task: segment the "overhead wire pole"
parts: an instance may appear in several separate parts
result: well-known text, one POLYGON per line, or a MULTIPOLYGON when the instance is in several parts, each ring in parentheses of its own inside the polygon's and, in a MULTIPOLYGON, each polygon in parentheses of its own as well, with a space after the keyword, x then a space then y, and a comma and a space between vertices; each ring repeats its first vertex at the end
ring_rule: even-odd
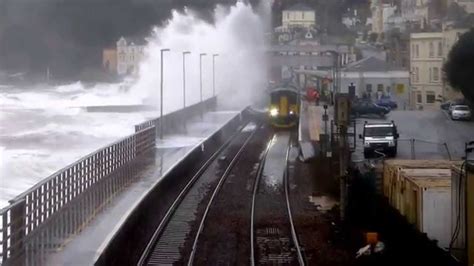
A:
POLYGON ((182 120, 183 126, 185 131, 187 131, 186 122, 186 113, 184 109, 186 108, 186 63, 185 59, 187 54, 190 54, 190 51, 184 51, 182 52, 183 68, 183 110, 182 115, 183 113, 182 120))
POLYGON ((164 79, 163 62, 163 56, 164 52, 169 51, 171 50, 169 49, 161 49, 160 51, 161 59, 160 57, 161 63, 160 62, 161 66, 160 72, 161 70, 160 83, 160 139, 163 139, 163 83, 164 79))
POLYGON ((215 57, 219 56, 219 54, 213 54, 212 57, 213 61, 212 59, 213 66, 212 64, 213 70, 213 98, 216 95, 215 90, 215 57))
POLYGON ((340 57, 339 52, 332 50, 330 50, 326 52, 329 53, 333 56, 334 60, 333 73, 333 90, 331 100, 331 104, 333 105, 334 103, 334 99, 335 93, 340 92, 340 67, 340 57))
POLYGON ((184 51, 183 53, 182 51, 183 68, 183 108, 187 107, 186 106, 186 72, 185 59, 187 54, 191 54, 190 53, 189 51, 184 51))
POLYGON ((200 53, 199 67, 200 77, 200 103, 201 117, 202 119, 203 111, 202 103, 203 101, 203 92, 202 75, 202 57, 208 55, 205 53, 200 53))

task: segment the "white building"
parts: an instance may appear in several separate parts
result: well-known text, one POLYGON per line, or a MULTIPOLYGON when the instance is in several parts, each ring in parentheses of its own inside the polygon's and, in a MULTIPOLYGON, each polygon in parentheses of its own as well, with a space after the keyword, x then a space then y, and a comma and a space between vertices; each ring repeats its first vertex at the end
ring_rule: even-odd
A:
POLYGON ((357 9, 352 10, 348 9, 346 13, 342 16, 342 22, 346 27, 350 29, 355 28, 359 23, 360 25, 361 21, 358 16, 357 11, 357 9))
POLYGON ((447 100, 452 100, 462 96, 447 85, 443 79, 442 67, 447 58, 449 52, 460 36, 468 30, 466 29, 445 28, 442 32, 435 32, 413 33, 410 37, 410 57, 411 79, 410 77, 412 104, 413 108, 422 106, 423 108, 437 106, 440 101, 447 100))
POLYGON ((388 21, 394 16, 397 9, 395 5, 389 4, 385 4, 380 0, 375 0, 371 2, 372 22, 372 32, 379 34, 386 32, 391 24, 389 23, 399 22, 396 20, 388 21))
POLYGON ((314 28, 316 24, 316 11, 307 6, 303 4, 297 4, 287 9, 283 10, 282 15, 282 26, 286 28, 298 27, 309 28, 311 27, 314 28))
POLYGON ((352 83, 356 88, 355 93, 358 97, 362 97, 364 95, 370 95, 371 98, 375 100, 377 96, 388 95, 397 102, 401 109, 408 108, 409 106, 409 73, 406 69, 395 67, 384 61, 374 57, 369 57, 349 64, 341 70, 341 92, 348 93, 348 88, 352 83))
POLYGON ((144 50, 146 42, 145 39, 133 39, 122 37, 117 41, 117 73, 120 75, 134 75, 138 74, 139 66, 144 54, 144 50))
POLYGON ((427 32, 425 33, 412 33, 410 39, 410 57, 411 79, 410 77, 411 89, 412 107, 425 108, 436 107, 438 103, 442 100, 443 89, 442 78, 443 54, 443 32, 427 32))
POLYGON ((413 22, 418 21, 421 19, 416 15, 416 6, 417 0, 401 0, 401 16, 407 21, 413 22))

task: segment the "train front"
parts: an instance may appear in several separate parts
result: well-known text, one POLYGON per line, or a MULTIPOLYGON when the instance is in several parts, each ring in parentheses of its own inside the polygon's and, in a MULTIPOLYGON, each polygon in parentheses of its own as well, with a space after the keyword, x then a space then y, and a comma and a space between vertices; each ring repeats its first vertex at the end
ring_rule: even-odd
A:
POLYGON ((298 90, 294 87, 290 86, 288 87, 279 87, 271 90, 270 95, 269 118, 272 125, 277 128, 289 128, 293 127, 297 125, 299 120, 299 101, 300 99, 298 90))

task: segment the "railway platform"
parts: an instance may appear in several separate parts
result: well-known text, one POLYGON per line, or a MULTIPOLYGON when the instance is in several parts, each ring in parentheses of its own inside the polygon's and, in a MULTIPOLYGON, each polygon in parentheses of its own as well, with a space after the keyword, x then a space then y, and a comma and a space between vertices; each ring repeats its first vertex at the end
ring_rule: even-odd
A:
MULTIPOLYGON (((321 150, 321 139, 322 135, 329 131, 330 122, 331 118, 328 117, 328 120, 326 126, 323 120, 324 109, 322 102, 320 105, 316 105, 303 100, 300 107, 300 117, 298 131, 298 141, 301 148, 301 155, 305 161, 315 157, 321 150)), ((329 116, 331 115, 331 111, 328 109, 329 116)))

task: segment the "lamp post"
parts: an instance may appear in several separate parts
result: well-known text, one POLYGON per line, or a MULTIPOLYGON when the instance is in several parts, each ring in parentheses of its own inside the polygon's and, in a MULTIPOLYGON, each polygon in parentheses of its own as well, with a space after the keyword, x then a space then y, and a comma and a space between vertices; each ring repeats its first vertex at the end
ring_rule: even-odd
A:
POLYGON ((213 70, 213 98, 215 95, 215 57, 219 56, 219 54, 213 54, 212 57, 213 55, 212 59, 214 60, 212 60, 213 66, 212 64, 213 70))
POLYGON ((208 55, 205 53, 200 53, 200 60, 199 64, 200 70, 200 103, 202 103, 203 99, 203 95, 202 78, 202 57, 208 55))
POLYGON ((169 51, 171 50, 169 49, 162 49, 160 50, 161 60, 161 64, 160 89, 160 139, 163 139, 163 83, 164 79, 163 70, 163 56, 164 52, 169 51))
POLYGON ((340 78, 339 74, 340 62, 340 56, 339 52, 332 50, 330 50, 326 52, 330 54, 333 56, 334 60, 334 71, 333 78, 334 76, 333 82, 334 86, 333 87, 333 93, 339 92, 340 88, 338 88, 340 85, 340 78))
POLYGON ((185 60, 185 56, 191 52, 187 51, 184 51, 183 53, 182 51, 183 63, 183 108, 187 107, 186 106, 186 79, 185 72, 186 74, 185 60))

